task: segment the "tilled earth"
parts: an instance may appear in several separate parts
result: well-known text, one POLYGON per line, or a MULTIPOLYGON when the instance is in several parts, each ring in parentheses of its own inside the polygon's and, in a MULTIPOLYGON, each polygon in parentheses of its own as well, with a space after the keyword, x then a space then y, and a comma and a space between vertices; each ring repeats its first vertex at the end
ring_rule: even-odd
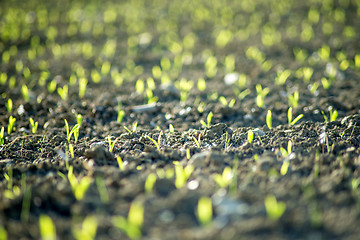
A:
MULTIPOLYGON (((5 126, 4 144, 0 148, 0 224, 7 233, 8 239, 40 239, 39 217, 44 214, 52 218, 58 239, 73 239, 74 229, 80 229, 85 216, 95 216, 97 220, 96 239, 128 239, 128 235, 114 225, 113 218, 119 215, 127 218, 132 202, 142 203, 144 210, 144 221, 141 227, 141 238, 146 239, 358 239, 360 234, 360 107, 360 71, 354 66, 341 71, 334 61, 336 51, 345 51, 352 60, 359 51, 360 38, 358 34, 349 40, 341 36, 343 26, 334 24, 334 34, 329 37, 315 31, 316 37, 305 43, 298 39, 285 37, 286 17, 280 18, 279 31, 284 35, 282 42, 270 47, 261 47, 261 34, 255 34, 246 40, 235 39, 223 48, 217 49, 209 30, 216 27, 210 24, 194 26, 186 19, 187 10, 176 18, 177 24, 183 25, 178 34, 194 29, 197 36, 191 63, 185 65, 174 81, 181 78, 192 79, 195 84, 189 91, 187 99, 181 99, 181 88, 175 83, 162 84, 158 79, 152 94, 158 98, 155 104, 147 104, 148 96, 135 87, 136 80, 152 77, 152 66, 158 64, 163 55, 172 57, 171 53, 155 44, 161 36, 150 24, 146 29, 155 37, 150 44, 138 49, 135 55, 126 48, 128 33, 120 31, 111 37, 116 39, 119 49, 111 60, 112 66, 126 67, 126 57, 144 68, 144 73, 124 80, 120 87, 114 84, 110 75, 103 76, 100 83, 89 81, 85 96, 80 99, 78 85, 69 86, 69 95, 65 101, 55 92, 49 93, 46 85, 29 84, 30 101, 23 100, 20 83, 11 88, 8 82, 0 86, 0 126, 5 126), (204 58, 210 48, 220 60, 229 54, 235 54, 236 70, 250 77, 244 86, 223 82, 227 72, 220 68, 214 77, 204 76, 204 58), (296 69, 302 65, 293 58, 293 47, 301 47, 308 50, 314 71, 311 83, 319 82, 321 87, 311 93, 309 83, 292 75, 284 85, 273 84, 278 69, 284 68, 296 69), (273 63, 270 70, 265 70, 244 55, 249 46, 258 46, 273 63), (202 226, 197 211, 199 199, 204 196, 211 197, 213 214, 211 223, 202 226), (68 179, 69 165, 77 179, 90 179, 90 185, 82 199, 76 198, 68 179), (271 219, 264 203, 266 196, 275 196, 277 201, 285 203, 286 209, 279 219, 271 219), (298 105, 293 107, 294 118, 303 113, 302 118, 292 126, 288 122, 288 95, 297 91, 299 95, 298 105), (228 167, 233 168, 231 186, 220 187, 214 179, 216 174, 220 174, 228 167), (68 142, 64 119, 68 121, 71 128, 77 123, 77 114, 83 115, 77 142, 73 136, 68 142), (179 174, 175 169, 177 165, 194 167, 193 171, 183 186, 178 186, 176 182, 179 174), (324 89, 319 81, 330 69, 336 69, 336 76, 328 89, 324 89), (332 52, 329 61, 322 61, 315 53, 324 44, 329 44, 332 52), (262 107, 257 105, 257 84, 269 89, 262 107), (151 192, 146 189, 145 184, 150 174, 156 174, 156 181, 151 192), (16 117, 15 131, 10 134, 6 133, 9 116, 16 117), (198 78, 205 78, 207 86, 202 92, 196 86, 198 78), (219 101, 219 96, 236 100, 233 107, 219 101), (37 133, 31 133, 30 117, 39 123, 37 133), (336 110, 339 117, 333 121, 325 121, 324 117, 336 110), (272 111, 272 129, 266 125, 267 109, 272 111), (203 127, 201 120, 206 121, 210 111, 214 114, 209 125, 203 127), (6 108, 9 98, 13 99, 14 109, 10 114, 6 108), (125 115, 121 121, 117 121, 119 102, 125 115), (291 151, 286 153, 280 148, 287 149, 289 142, 293 143, 291 151), (249 142, 248 135, 251 130, 254 134, 253 142, 249 142), (115 144, 110 152, 108 135, 115 144), (69 151, 69 141, 74 148, 74 158, 69 151), (246 89, 251 91, 240 98, 239 93, 246 89), (119 156, 123 162, 123 168, 118 167, 119 156), (170 131, 169 124, 174 125, 174 131, 170 131), (148 137, 159 143, 159 148, 148 137)), ((58 87, 67 85, 73 62, 80 62, 87 71, 97 65, 95 57, 83 58, 75 54, 56 59, 48 50, 41 58, 48 61, 50 72, 47 84, 55 77, 58 87)), ((40 73, 37 60, 28 61, 24 54, 31 46, 28 40, 2 42, 2 52, 14 45, 18 47, 19 56, 35 75, 40 73)), ((60 29, 56 44, 63 44, 86 40, 94 44, 95 49, 107 40, 101 37, 93 38, 79 34, 68 38, 60 29)), ((345 11, 350 25, 359 30, 359 6, 351 1, 345 11)), ((307 18, 307 10, 317 4, 305 3, 293 6, 294 14, 300 18, 307 18)), ((1 72, 16 75, 16 58, 1 66, 1 72)), ((254 11, 267 16, 272 15, 260 7, 266 6, 260 1, 254 11)), ((46 34, 32 30, 32 34, 40 36, 40 42, 45 45, 46 34)), ((67 2, 64 6, 56 6, 62 14, 72 4, 67 2)), ((154 21, 152 13, 161 11, 156 8, 143 15, 154 21)), ((159 18, 175 20, 166 13, 159 14, 159 18)), ((113 5, 108 4, 99 8, 100 12, 113 5)), ((60 19, 56 26, 65 29, 60 19)), ((243 13, 246 19, 251 19, 250 13, 243 13)), ((223 8, 205 4, 206 8, 223 8)), ((234 11, 242 12, 234 5, 234 11)), ((163 9, 172 8, 164 4, 163 9)))

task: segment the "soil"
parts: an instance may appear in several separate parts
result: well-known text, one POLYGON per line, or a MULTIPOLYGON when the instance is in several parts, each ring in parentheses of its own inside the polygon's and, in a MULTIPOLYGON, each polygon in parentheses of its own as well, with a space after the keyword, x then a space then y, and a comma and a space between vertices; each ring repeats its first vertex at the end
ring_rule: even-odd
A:
MULTIPOLYGON (((306 1, 293 3, 287 13, 279 17, 276 27, 282 37, 280 42, 272 46, 263 46, 260 31, 243 40, 237 36, 223 48, 216 45, 213 31, 221 26, 219 15, 196 23, 192 11, 184 7, 182 1, 167 4, 150 1, 138 6, 139 29, 130 24, 131 17, 120 11, 116 21, 106 26, 101 35, 77 32, 71 36, 67 36, 68 21, 65 16, 70 9, 77 9, 79 16, 75 23, 81 25, 82 21, 101 22, 106 10, 132 6, 129 2, 114 3, 107 1, 103 4, 84 1, 47 3, 41 6, 49 12, 50 25, 58 29, 56 40, 49 40, 45 30, 36 29, 38 19, 31 10, 40 10, 29 1, 23 9, 33 21, 30 25, 30 36, 15 40, 7 40, 2 36, 0 50, 2 54, 17 45, 18 52, 7 64, 1 63, 0 72, 16 77, 17 84, 11 88, 9 81, 0 86, 0 125, 5 127, 4 143, 0 148, 0 225, 6 230, 8 239, 40 239, 39 217, 44 214, 49 216, 55 225, 58 239, 74 239, 73 230, 80 227, 85 216, 95 216, 98 223, 95 239, 128 239, 127 234, 114 226, 112 219, 116 216, 127 217, 131 204, 135 201, 144 205, 144 221, 141 227, 141 239, 358 239, 360 232, 360 167, 360 69, 355 66, 353 61, 360 48, 360 36, 356 32, 360 27, 359 4, 354 1, 334 1, 334 9, 344 9, 345 22, 332 22, 333 34, 327 35, 321 31, 321 24, 330 17, 321 15, 319 23, 313 24, 315 36, 305 43, 298 37, 291 38, 286 33, 289 19, 307 20, 309 9, 316 7, 322 13, 324 6, 306 1), (170 84, 163 84, 156 78, 153 93, 158 99, 155 104, 148 104, 147 95, 136 89, 135 82, 139 79, 145 80, 152 76, 152 69, 164 56, 173 59, 177 55, 168 50, 159 25, 162 20, 175 27, 175 36, 181 39, 191 32, 195 37, 191 63, 185 63, 170 84), (126 64, 141 66, 143 70, 125 76, 121 86, 116 85, 110 74, 103 74, 99 83, 92 81, 90 71, 95 68, 100 72, 103 61, 110 61, 113 70, 131 69, 126 64), (248 77, 245 86, 225 83, 224 78, 228 73, 221 63, 231 53, 235 58, 235 71, 248 77), (76 199, 68 179, 68 165, 72 166, 76 179, 91 178, 91 183, 82 199, 76 199), (205 226, 200 223, 197 212, 198 200, 204 196, 212 198, 213 221, 205 226), (263 201, 269 194, 287 205, 283 215, 275 220, 270 218, 263 201), (77 74, 74 63, 80 63, 89 79, 85 96, 80 99, 78 82, 72 86, 68 80, 72 74, 77 74), (252 45, 261 50, 272 64, 269 70, 262 69, 262 65, 246 56, 246 51, 252 45), (176 187, 174 169, 175 164, 195 167, 184 186, 176 187), (72 135, 70 142, 74 150, 74 158, 70 155, 64 119, 68 121, 71 129, 77 122, 77 113, 83 117, 77 142, 72 135), (293 106, 293 116, 304 115, 294 126, 288 123, 288 95, 297 91, 300 97, 297 106, 293 106), (234 169, 233 186, 221 188, 214 179, 215 174, 221 174, 226 167, 234 169), (205 75, 204 65, 207 54, 218 58, 218 71, 213 78, 205 75), (44 52, 31 61, 26 56, 32 45, 31 36, 38 36, 44 52), (128 38, 146 32, 153 36, 150 42, 131 49, 128 38), (181 92, 176 82, 183 78, 195 82, 185 101, 181 101, 181 92), (295 70, 309 65, 315 70, 309 83, 295 76, 295 70), (58 88, 69 85, 69 93, 66 101, 55 91, 50 93, 47 86, 54 78, 58 88), (100 52, 108 39, 115 39, 117 46, 113 56, 108 59, 100 52), (293 73, 283 85, 273 84, 280 69, 292 69, 293 73), (93 56, 86 57, 74 47, 77 43, 89 42, 94 50, 93 56), (341 70, 336 55, 342 50, 351 61, 349 69, 341 70), (16 70, 17 60, 22 60, 32 73, 29 80, 16 70), (256 104, 258 84, 269 90, 261 107, 256 104), (303 63, 296 60, 293 51, 296 47, 305 49, 309 56, 303 63), (37 83, 42 71, 40 61, 47 63, 49 74, 43 86, 37 83), (335 69, 336 73, 328 89, 324 88, 320 79, 328 77, 327 69, 335 69), (145 183, 150 173, 156 173, 157 179, 151 192, 146 192, 145 183), (320 59, 318 51, 325 44, 330 46, 330 57, 326 60, 320 59), (73 47, 72 51, 55 56, 56 46, 73 47), (7 134, 9 116, 16 117, 14 132, 7 134), (354 27, 356 34, 348 39, 343 33, 346 26, 354 27), (234 106, 225 105, 219 101, 219 96, 236 100, 234 106), (24 83, 28 85, 30 99, 25 102, 21 90, 24 83), (325 121, 323 114, 327 116, 336 109, 339 117, 333 121, 325 121), (200 91, 197 87, 198 78, 206 79, 206 90, 200 91), (272 111, 272 129, 266 125, 267 110, 272 111), (30 117, 39 123, 36 133, 31 132, 30 117), (213 115, 210 126, 201 125, 211 111, 213 115), (119 102, 124 113, 123 121, 117 122, 119 102), (57 20, 51 20, 51 13, 55 8, 60 14, 57 20), (9 98, 13 100, 13 110, 9 113, 6 107, 9 98), (293 150, 287 155, 279 149, 287 149, 290 140, 293 150), (108 135, 115 142, 113 150, 109 152, 108 135), (314 93, 309 90, 312 83, 320 84, 314 93), (239 98, 239 93, 246 89, 251 91, 243 98, 239 98), (248 141, 249 130, 254 132, 253 142, 248 141), (125 168, 119 169, 118 156, 122 159, 125 168), (99 193, 105 189, 108 201, 99 193), (149 137, 160 143, 159 150, 149 137), (10 188, 7 176, 12 175, 12 184, 10 188), (175 11, 180 5, 183 9, 181 14, 175 11), (290 165, 284 173, 284 162, 290 165), (171 123, 175 131, 168 130, 171 123)), ((240 17, 228 27, 242 29, 251 24, 253 14, 260 14, 260 27, 272 18, 267 1, 256 1, 254 11, 245 11, 240 4, 219 7, 215 2, 199 2, 203 9, 216 12, 233 10, 240 17)), ((5 9, 18 9, 15 2, 1 3, 5 9)), ((0 11, 1 18, 7 13, 0 11)))

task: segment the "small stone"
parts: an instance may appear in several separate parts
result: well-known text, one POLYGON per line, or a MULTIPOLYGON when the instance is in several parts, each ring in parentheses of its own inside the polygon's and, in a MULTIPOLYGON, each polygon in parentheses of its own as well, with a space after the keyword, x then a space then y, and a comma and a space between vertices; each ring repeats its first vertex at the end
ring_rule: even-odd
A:
POLYGON ((264 134, 266 133, 258 128, 254 128, 256 129, 251 130, 254 134, 255 137, 259 137, 260 135, 260 137, 266 135, 264 134))

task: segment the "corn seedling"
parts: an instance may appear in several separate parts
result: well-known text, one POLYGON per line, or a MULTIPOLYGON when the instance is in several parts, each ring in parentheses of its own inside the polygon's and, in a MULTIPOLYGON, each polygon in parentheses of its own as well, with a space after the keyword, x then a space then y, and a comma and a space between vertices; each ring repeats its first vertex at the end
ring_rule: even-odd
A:
POLYGON ((309 85, 309 89, 311 93, 312 94, 316 96, 318 95, 318 92, 319 82, 315 82, 315 83, 309 85))
POLYGON ((205 64, 205 73, 208 78, 213 78, 216 74, 218 70, 217 67, 217 58, 214 56, 209 56, 206 61, 205 64))
POLYGON ((178 189, 179 188, 183 187, 186 183, 188 179, 192 173, 194 169, 194 167, 193 165, 189 165, 184 168, 183 167, 183 166, 178 163, 175 163, 174 161, 175 167, 175 175, 176 173, 175 185, 178 189))
POLYGON ((225 147, 224 145, 225 150, 226 150, 231 147, 232 144, 230 144, 231 138, 232 137, 230 137, 228 132, 226 132, 225 137, 225 147))
POLYGON ((169 124, 169 131, 170 133, 174 133, 175 131, 174 126, 171 124, 169 124))
POLYGON ((220 96, 219 98, 219 102, 220 102, 225 106, 229 106, 227 107, 231 108, 235 105, 236 101, 235 99, 232 99, 228 102, 224 96, 220 96))
POLYGON ((75 142, 77 142, 79 134, 79 130, 80 126, 78 123, 71 129, 71 132, 69 126, 69 125, 66 119, 64 119, 67 136, 67 140, 69 144, 71 139, 72 134, 74 134, 75 142))
POLYGON ((200 122, 205 128, 209 128, 210 127, 213 115, 213 114, 211 111, 207 116, 207 120, 206 124, 205 121, 201 120, 200 122))
MULTIPOLYGON (((338 114, 337 110, 330 109, 332 110, 329 111, 330 115, 330 122, 335 121, 337 119, 338 115, 338 114)), ((322 115, 323 115, 324 119, 325 122, 329 122, 329 118, 326 115, 324 111, 321 111, 322 115)))
POLYGON ((68 146, 68 147, 70 154, 71 158, 72 158, 76 157, 74 155, 74 150, 73 145, 69 143, 68 146))
POLYGON ((88 81, 86 78, 80 78, 79 81, 79 97, 82 98, 84 97, 86 92, 88 81))
POLYGON ((114 225, 122 231, 126 233, 127 236, 131 239, 139 239, 142 235, 141 229, 143 224, 144 216, 143 218, 144 212, 144 207, 142 203, 135 201, 131 204, 129 211, 127 219, 121 216, 119 216, 113 217, 112 221, 114 225))
POLYGON ((286 157, 291 153, 292 153, 292 144, 293 144, 291 140, 289 140, 287 145, 287 149, 285 149, 281 147, 280 150, 283 156, 286 157))
POLYGON ((258 107, 262 108, 264 104, 264 99, 265 97, 269 92, 270 91, 269 88, 264 88, 264 90, 260 84, 257 84, 256 87, 257 94, 256 103, 258 107))
POLYGON ((145 136, 152 142, 153 142, 156 147, 158 151, 160 151, 161 141, 161 134, 162 136, 161 132, 158 137, 158 141, 156 141, 152 138, 149 136, 145 136))
POLYGON ((201 197, 198 202, 197 209, 197 216, 199 221, 203 226, 207 225, 211 222, 213 217, 212 202, 210 198, 208 197, 201 197))
POLYGON ((8 132, 9 136, 14 129, 14 125, 16 121, 16 120, 17 119, 12 116, 10 116, 8 122, 7 134, 8 132))
POLYGON ((233 174, 233 170, 229 167, 225 167, 222 173, 223 174, 217 174, 219 173, 214 174, 213 177, 215 181, 221 188, 225 188, 228 187, 231 183, 234 176, 233 174))
POLYGON ((275 196, 273 195, 268 195, 267 197, 266 195, 265 201, 264 201, 267 214, 268 217, 273 220, 278 220, 284 213, 286 209, 286 204, 283 202, 278 202, 275 196))
POLYGON ((0 145, 3 145, 4 143, 4 127, 1 127, 0 134, 0 145))
POLYGON ((33 122, 35 121, 31 118, 28 120, 30 121, 31 129, 32 133, 35 134, 37 130, 38 124, 38 122, 33 122))
POLYGON ((68 96, 68 85, 64 85, 61 89, 60 87, 56 89, 58 90, 57 91, 62 100, 66 101, 68 96))
POLYGON ((126 111, 122 110, 122 105, 120 102, 118 105, 118 111, 117 122, 120 123, 122 122, 124 115, 125 117, 125 112, 126 111))
POLYGON ((266 123, 269 129, 273 128, 272 127, 272 114, 271 110, 268 110, 267 112, 266 119, 266 123))
POLYGON ((134 122, 132 126, 132 130, 131 130, 125 126, 123 126, 125 130, 129 132, 129 133, 136 132, 137 128, 137 122, 134 122))
POLYGON ((42 214, 39 218, 39 224, 41 239, 44 240, 55 240, 57 239, 56 234, 56 228, 51 218, 47 215, 42 214))
POLYGON ((279 72, 277 73, 277 77, 275 79, 275 83, 278 85, 283 85, 287 82, 286 81, 291 74, 291 71, 289 70, 285 70, 281 72, 279 72))
POLYGON ((97 176, 96 179, 96 183, 97 187, 100 197, 100 199, 103 204, 107 204, 109 201, 109 197, 107 189, 103 178, 99 176, 97 176))
POLYGON ((252 90, 246 89, 244 90, 238 94, 236 94, 240 100, 242 100, 248 95, 252 92, 250 91, 252 90))
POLYGON ((295 91, 293 95, 289 94, 291 95, 288 95, 288 97, 289 105, 295 108, 298 106, 299 96, 299 91, 295 91))
POLYGON ((197 86, 198 90, 202 92, 202 91, 206 90, 206 82, 204 78, 200 78, 199 80, 198 78, 197 86))
POLYGON ((11 113, 13 108, 13 103, 12 99, 9 98, 6 104, 6 108, 8 113, 11 113))
POLYGON ((68 179, 72 188, 72 190, 76 199, 79 201, 82 200, 86 192, 92 181, 90 177, 84 177, 79 181, 73 173, 73 166, 70 166, 69 169, 68 175, 68 179))
POLYGON ((289 125, 295 125, 297 121, 298 122, 303 116, 303 114, 298 115, 294 120, 293 118, 293 114, 292 107, 289 107, 288 112, 288 121, 289 125))
POLYGON ((73 228, 72 231, 73 235, 76 240, 91 240, 95 239, 96 234, 98 225, 98 222, 95 216, 87 216, 83 221, 81 228, 73 228))
POLYGON ((254 138, 254 132, 250 130, 249 130, 247 135, 247 139, 249 143, 253 143, 252 142, 254 138))
POLYGON ((193 135, 193 140, 194 140, 198 148, 201 148, 201 146, 200 133, 197 140, 193 135))
POLYGON ((112 142, 110 134, 107 138, 108 139, 109 151, 109 152, 113 152, 113 151, 115 144, 116 143, 118 139, 117 138, 112 142))
POLYGON ((80 127, 81 125, 83 120, 83 116, 81 114, 77 114, 76 116, 77 124, 79 124, 80 127))
POLYGON ((22 85, 21 91, 24 99, 26 101, 24 102, 29 102, 30 98, 29 97, 29 91, 27 86, 26 85, 22 85))
POLYGON ((280 173, 282 176, 286 175, 290 164, 290 161, 288 160, 284 160, 281 167, 280 172, 280 173))
POLYGON ((233 175, 232 180, 229 187, 229 191, 230 195, 235 195, 237 192, 237 176, 238 162, 239 162, 237 157, 236 156, 233 162, 232 175, 233 175))
POLYGON ((117 162, 120 170, 124 170, 124 164, 122 158, 119 156, 117 156, 117 162))
POLYGON ((188 159, 192 158, 191 157, 190 149, 188 147, 186 150, 186 158, 188 159))
POLYGON ((152 193, 154 184, 155 184, 157 178, 155 173, 150 173, 147 178, 145 182, 145 192, 148 194, 152 193))
POLYGON ((7 240, 8 238, 7 232, 5 228, 4 227, 0 225, 0 240, 7 240))
POLYGON ((5 189, 3 193, 4 197, 9 199, 13 199, 18 196, 20 195, 21 191, 19 187, 17 186, 13 186, 13 170, 9 168, 8 173, 4 173, 4 177, 7 182, 7 189, 5 189))
POLYGON ((23 190, 23 196, 22 207, 20 217, 22 222, 25 223, 29 220, 29 216, 31 201, 31 192, 30 188, 27 187, 26 182, 26 176, 23 172, 22 177, 22 179, 21 186, 23 190))

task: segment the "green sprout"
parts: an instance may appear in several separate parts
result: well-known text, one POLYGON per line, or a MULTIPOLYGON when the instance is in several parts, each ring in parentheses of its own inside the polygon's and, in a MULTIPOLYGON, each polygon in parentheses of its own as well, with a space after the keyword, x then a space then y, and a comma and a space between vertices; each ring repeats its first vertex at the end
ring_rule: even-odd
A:
POLYGON ((84 177, 79 181, 73 173, 73 166, 70 166, 69 169, 68 175, 68 179, 72 188, 72 190, 76 199, 79 201, 82 200, 86 192, 92 181, 90 177, 84 177))
POLYGON ((112 221, 114 225, 115 226, 127 234, 127 236, 131 239, 139 239, 142 235, 141 229, 143 224, 144 216, 143 218, 144 212, 144 207, 142 203, 135 201, 131 204, 129 211, 127 219, 121 216, 119 216, 113 217, 112 221))
POLYGON ((137 122, 134 122, 132 126, 132 130, 131 130, 125 126, 123 126, 125 130, 129 132, 130 133, 134 132, 135 133, 137 129, 137 122))
POLYGON ((293 118, 293 114, 292 107, 289 107, 288 112, 288 121, 289 125, 295 125, 297 121, 298 122, 303 116, 303 114, 298 115, 294 120, 293 118))
POLYGON ((124 164, 122 158, 119 156, 117 156, 117 162, 120 170, 124 170, 124 164))
POLYGON ((197 209, 197 216, 200 223, 204 226, 208 225, 212 220, 213 214, 212 206, 212 202, 210 198, 204 196, 199 199, 197 209))
POLYGON ((81 125, 83 120, 83 116, 81 114, 77 114, 76 116, 77 124, 79 124, 80 127, 81 125))
POLYGON ((7 111, 9 113, 11 113, 13 108, 13 103, 12 99, 9 98, 6 105, 7 111))
POLYGON ((286 82, 288 78, 291 74, 291 71, 287 69, 287 70, 282 71, 277 73, 277 77, 275 79, 275 83, 278 85, 284 85, 286 82))
POLYGON ((60 86, 57 90, 58 93, 62 100, 66 101, 68 96, 68 85, 64 85, 63 88, 60 88, 60 86))
POLYGON ((272 127, 272 114, 271 110, 268 110, 267 112, 266 119, 266 123, 269 129, 273 128, 272 127))
POLYGON ((14 124, 16 120, 17 119, 12 116, 10 116, 8 122, 9 122, 7 130, 7 132, 10 136, 11 133, 14 129, 14 124))
POLYGON ((260 84, 257 84, 256 87, 257 94, 256 103, 258 107, 262 108, 264 104, 264 99, 266 95, 270 92, 269 88, 264 88, 264 90, 260 84))
POLYGON ((7 232, 5 228, 4 227, 0 225, 0 239, 3 240, 7 240, 8 238, 7 232))
POLYGON ((227 107, 231 108, 235 105, 236 101, 235 99, 232 99, 228 102, 224 96, 220 96, 219 99, 220 103, 221 103, 225 106, 229 106, 227 107))
POLYGON ((298 105, 299 97, 299 91, 295 91, 293 95, 289 94, 291 95, 288 95, 288 100, 290 104, 290 106, 295 107, 295 109, 298 105))
POLYGON ((155 183, 157 178, 155 173, 150 173, 147 178, 145 182, 145 192, 148 194, 152 193, 153 187, 155 183))
POLYGON ((199 91, 204 92, 202 91, 206 90, 206 82, 204 78, 199 78, 197 83, 197 87, 199 91))
POLYGON ((176 173, 175 185, 178 189, 179 188, 183 187, 194 170, 194 166, 193 165, 189 165, 184 168, 183 167, 180 163, 176 162, 174 162, 175 166, 175 175, 176 173))
POLYGON ((290 164, 290 161, 288 160, 284 160, 280 170, 280 174, 283 176, 286 175, 290 164))
POLYGON ((29 91, 27 86, 26 85, 22 85, 21 91, 24 99, 26 101, 24 102, 29 102, 30 98, 29 97, 29 91))
POLYGON ((158 137, 158 141, 156 141, 152 138, 150 136, 146 136, 149 140, 153 142, 156 147, 158 151, 160 151, 161 141, 161 137, 162 133, 160 133, 158 137))
POLYGON ((247 139, 249 143, 253 143, 252 142, 254 138, 254 132, 251 130, 248 131, 247 139))
POLYGON ((0 145, 3 145, 4 143, 4 127, 1 127, 0 134, 0 145))
POLYGON ((46 240, 55 240, 57 239, 56 234, 56 228, 51 218, 47 215, 42 214, 39 218, 39 224, 41 239, 46 240))
POLYGON ((226 132, 225 137, 225 147, 224 145, 225 150, 226 150, 231 147, 232 144, 230 144, 231 138, 232 137, 230 137, 228 132, 226 132))
POLYGON ((109 152, 113 152, 113 151, 115 144, 116 143, 118 139, 116 138, 112 143, 111 138, 111 137, 109 134, 107 138, 108 139, 109 151, 109 152))
POLYGON ((37 130, 38 124, 38 122, 34 122, 33 118, 30 118, 29 121, 30 121, 31 129, 32 133, 35 134, 37 130))
POLYGON ((311 94, 316 95, 318 87, 319 87, 319 82, 316 82, 310 85, 310 89, 309 89, 311 93, 311 94))
POLYGON ((216 74, 218 70, 217 67, 217 62, 218 62, 216 57, 214 56, 209 56, 206 61, 205 64, 205 73, 208 78, 213 78, 216 74))
POLYGON ((82 227, 80 228, 74 228, 72 229, 73 235, 77 240, 91 240, 95 239, 97 229, 98 225, 98 222, 95 216, 86 216, 84 220, 83 219, 82 227))
POLYGON ((107 189, 103 178, 99 176, 97 176, 96 179, 96 183, 98 190, 98 191, 100 195, 100 199, 102 203, 107 204, 109 201, 109 197, 107 189))
POLYGON ((175 129, 173 125, 171 124, 169 124, 169 131, 170 133, 174 133, 175 131, 175 129))
MULTIPOLYGON (((25 223, 29 220, 29 215, 31 203, 31 189, 27 187, 26 182, 26 174, 24 173, 23 172, 21 182, 21 186, 23 190, 24 194, 23 195, 22 207, 20 217, 22 222, 25 223)), ((1 240, 1 236, 0 238, 1 240)))
MULTIPOLYGON (((337 119, 338 115, 338 111, 336 110, 330 109, 329 113, 330 113, 330 122, 335 121, 337 119)), ((321 111, 322 114, 324 118, 325 123, 328 122, 329 122, 329 119, 324 112, 325 111, 321 111)))
POLYGON ((120 102, 118 105, 118 111, 117 122, 120 123, 122 122, 124 115, 125 117, 125 112, 126 111, 122 110, 122 105, 120 102))
POLYGON ((237 95, 240 100, 242 100, 248 95, 252 92, 251 91, 250 89, 246 89, 244 90, 238 94, 237 95))
POLYGON ((11 167, 8 171, 8 173, 4 173, 4 177, 7 182, 7 188, 3 193, 5 197, 6 198, 11 199, 15 199, 15 197, 19 196, 21 192, 20 188, 17 186, 13 186, 13 170, 11 167))
POLYGON ((201 148, 201 146, 200 133, 197 140, 193 135, 193 140, 194 140, 198 148, 201 148))
POLYGON ((201 120, 200 122, 205 128, 209 128, 210 127, 213 115, 213 114, 211 111, 207 116, 207 123, 204 122, 206 121, 201 120))
POLYGON ((75 142, 77 142, 79 134, 79 131, 80 125, 78 122, 71 130, 71 132, 69 126, 69 125, 66 119, 64 119, 67 136, 67 140, 69 144, 71 139, 72 134, 74 134, 75 142))
POLYGON ((278 202, 275 196, 273 195, 268 195, 267 197, 266 195, 265 201, 264 201, 267 214, 270 219, 274 220, 278 220, 284 213, 286 209, 286 204, 283 202, 278 202))
POLYGON ((74 153, 74 149, 72 143, 71 145, 69 142, 68 147, 70 154, 71 158, 74 158, 75 157, 74 153))
POLYGON ((79 97, 82 98, 84 97, 86 92, 88 81, 86 78, 83 77, 79 79, 79 97))
POLYGON ((221 188, 225 188, 229 186, 231 183, 234 176, 233 174, 233 170, 229 167, 227 167, 229 166, 225 167, 222 173, 223 174, 217 174, 219 173, 214 174, 213 177, 215 181, 221 188))
POLYGON ((292 154, 292 150, 293 142, 290 140, 289 140, 287 145, 287 149, 285 149, 281 147, 280 150, 283 156, 285 157, 289 155, 291 152, 292 154))

